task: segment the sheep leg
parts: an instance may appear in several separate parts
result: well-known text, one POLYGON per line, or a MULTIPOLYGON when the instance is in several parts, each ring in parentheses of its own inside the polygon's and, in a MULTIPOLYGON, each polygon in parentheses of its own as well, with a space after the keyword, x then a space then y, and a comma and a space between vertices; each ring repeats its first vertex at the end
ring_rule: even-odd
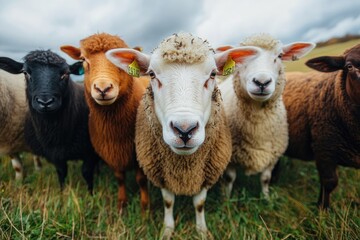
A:
POLYGON ((140 194, 141 208, 142 214, 146 214, 145 213, 149 206, 149 201, 148 184, 147 179, 144 173, 141 168, 137 168, 136 173, 136 180, 140 188, 140 194))
POLYGON ((173 210, 175 199, 175 195, 171 192, 163 188, 162 187, 161 192, 163 197, 164 203, 164 223, 165 227, 162 239, 170 239, 173 233, 175 224, 174 221, 173 210))
POLYGON ((319 208, 326 209, 330 208, 330 196, 331 192, 335 189, 338 184, 338 180, 337 167, 335 163, 329 162, 316 161, 316 165, 318 170, 321 185, 318 203, 319 208))
POLYGON ((125 171, 120 171, 115 173, 115 177, 117 178, 118 184, 118 210, 121 215, 123 209, 127 204, 128 200, 126 192, 125 181, 125 176, 126 178, 125 171))
POLYGON ((93 183, 95 167, 97 160, 90 156, 91 157, 87 157, 83 162, 82 167, 82 174, 87 184, 89 193, 92 195, 93 195, 93 183))
POLYGON ((203 188, 198 194, 193 197, 193 203, 195 208, 196 220, 196 228, 198 232, 202 237, 206 239, 211 235, 207 228, 205 218, 205 210, 204 208, 205 202, 207 195, 207 189, 203 188))
POLYGON ((55 162, 55 165, 57 173, 61 191, 63 191, 64 187, 65 179, 67 175, 67 163, 63 158, 62 160, 52 161, 55 162))
POLYGON ((224 178, 226 182, 225 191, 226 197, 230 198, 234 182, 236 178, 236 171, 235 167, 229 165, 225 171, 224 178))
POLYGON ((42 164, 40 160, 40 157, 36 155, 33 155, 34 166, 36 171, 38 171, 42 168, 42 164))
POLYGON ((262 188, 262 192, 267 200, 268 198, 269 200, 269 186, 271 179, 271 174, 274 167, 274 165, 271 165, 266 168, 265 169, 261 174, 261 175, 260 179, 262 188))
POLYGON ((20 156, 17 152, 16 154, 10 154, 11 160, 12 165, 14 170, 15 170, 15 178, 17 181, 21 181, 23 179, 24 175, 23 167, 21 162, 20 160, 20 156))

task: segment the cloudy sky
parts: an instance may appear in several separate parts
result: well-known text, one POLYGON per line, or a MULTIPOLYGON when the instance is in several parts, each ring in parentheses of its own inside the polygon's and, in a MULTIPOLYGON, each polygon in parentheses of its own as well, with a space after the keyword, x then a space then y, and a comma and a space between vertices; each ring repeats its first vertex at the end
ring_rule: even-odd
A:
POLYGON ((38 49, 50 49, 59 53, 65 58, 65 54, 59 52, 59 46, 69 44, 78 46, 80 40, 95 33, 102 32, 119 35, 131 46, 143 46, 144 52, 149 53, 163 38, 180 31, 187 31, 208 40, 213 47, 217 47, 221 45, 236 45, 246 36, 260 32, 270 33, 284 43, 295 41, 322 41, 335 36, 342 36, 348 33, 360 34, 360 0, 289 0, 145 0, 11 0, 0 0, 0 56, 7 56, 19 61, 28 51, 38 49))

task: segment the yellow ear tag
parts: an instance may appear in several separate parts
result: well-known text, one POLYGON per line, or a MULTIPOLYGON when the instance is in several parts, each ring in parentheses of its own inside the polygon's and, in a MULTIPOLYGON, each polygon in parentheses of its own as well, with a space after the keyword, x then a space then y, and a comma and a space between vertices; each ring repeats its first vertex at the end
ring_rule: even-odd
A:
POLYGON ((134 60, 130 65, 129 63, 128 70, 128 74, 134 77, 140 77, 140 69, 138 64, 136 60, 134 58, 134 60))
POLYGON ((230 56, 226 62, 223 68, 223 76, 227 76, 233 73, 235 69, 235 62, 230 56))

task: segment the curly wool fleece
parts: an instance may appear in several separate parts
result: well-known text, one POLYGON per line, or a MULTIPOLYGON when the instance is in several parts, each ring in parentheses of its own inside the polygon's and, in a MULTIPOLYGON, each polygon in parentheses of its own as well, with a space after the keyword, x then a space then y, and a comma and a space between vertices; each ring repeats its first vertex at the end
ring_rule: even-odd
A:
POLYGON ((210 47, 208 42, 198 37, 194 36, 189 33, 178 33, 171 36, 163 40, 160 44, 154 51, 159 51, 164 60, 168 62, 190 63, 203 62, 207 57, 210 52, 214 53, 214 50, 210 47))

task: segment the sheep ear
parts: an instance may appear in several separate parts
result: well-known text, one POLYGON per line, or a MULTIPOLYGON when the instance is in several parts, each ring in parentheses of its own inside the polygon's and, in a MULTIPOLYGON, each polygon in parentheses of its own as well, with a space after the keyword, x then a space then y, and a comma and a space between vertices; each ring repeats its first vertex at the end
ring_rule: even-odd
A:
POLYGON ((68 55, 72 58, 76 60, 81 60, 81 51, 80 49, 73 46, 67 45, 65 45, 60 47, 61 51, 62 51, 68 55))
POLYGON ((344 57, 340 56, 336 57, 326 56, 321 56, 323 57, 319 57, 308 60, 305 64, 309 67, 318 71, 323 72, 331 72, 339 70, 343 68, 345 64, 345 60, 344 57))
POLYGON ((282 60, 285 61, 295 61, 299 59, 308 54, 311 50, 315 48, 316 44, 311 42, 297 42, 293 43, 283 46, 282 50, 283 50, 282 60))
POLYGON ((6 57, 0 57, 0 69, 2 69, 10 73, 15 74, 19 74, 23 72, 23 63, 18 62, 10 58, 6 57))
POLYGON ((218 47, 215 51, 217 53, 224 52, 225 51, 234 48, 231 46, 220 46, 222 47, 218 47))
POLYGON ((78 75, 83 75, 84 73, 83 63, 81 61, 77 61, 79 62, 76 62, 71 65, 69 65, 70 71, 71 74, 78 75))
POLYGON ((146 54, 140 52, 140 51, 128 48, 119 48, 115 49, 112 49, 106 52, 105 56, 106 56, 108 60, 118 67, 126 72, 130 75, 137 77, 141 74, 141 75, 145 75, 148 69, 149 65, 150 58, 151 57, 146 54))
POLYGON ((218 74, 228 75, 232 73, 234 70, 236 65, 242 64, 247 61, 254 58, 255 57, 257 57, 260 52, 260 49, 256 47, 250 47, 246 46, 248 47, 242 47, 232 48, 225 51, 224 52, 216 53, 214 57, 215 57, 216 64, 218 69, 218 74))

